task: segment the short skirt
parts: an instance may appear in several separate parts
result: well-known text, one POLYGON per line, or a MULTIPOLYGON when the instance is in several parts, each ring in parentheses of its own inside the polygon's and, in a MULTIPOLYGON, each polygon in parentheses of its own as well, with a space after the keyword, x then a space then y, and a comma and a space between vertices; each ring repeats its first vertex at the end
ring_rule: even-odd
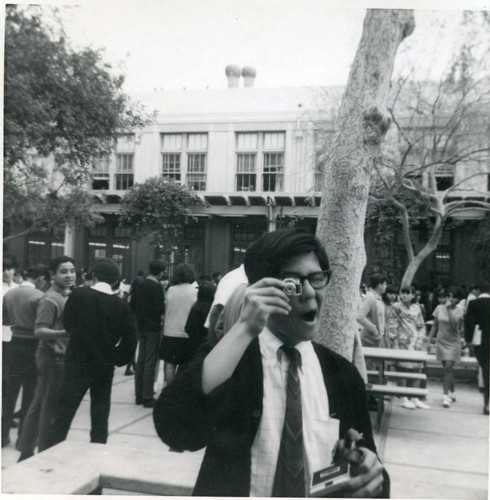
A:
POLYGON ((461 344, 459 340, 456 342, 451 343, 449 342, 441 342, 437 341, 436 346, 436 359, 439 361, 452 361, 459 362, 461 358, 461 344))
POLYGON ((166 336, 164 335, 161 341, 159 355, 160 359, 169 363, 176 364, 181 364, 189 361, 191 356, 189 338, 166 336))

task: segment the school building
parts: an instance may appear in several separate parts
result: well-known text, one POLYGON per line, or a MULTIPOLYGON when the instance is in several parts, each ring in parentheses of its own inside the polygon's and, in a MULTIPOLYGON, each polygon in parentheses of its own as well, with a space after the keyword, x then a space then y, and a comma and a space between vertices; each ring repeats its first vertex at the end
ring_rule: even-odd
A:
MULTIPOLYGON (((89 270, 97 258, 108 256, 119 262, 123 275, 131 279, 140 270, 147 271, 148 262, 156 255, 146 240, 136 241, 131 238, 131 228, 119 225, 118 209, 126 190, 150 177, 162 175, 191 187, 206 204, 193 211, 194 218, 185 229, 184 240, 169 258, 175 263, 186 262, 193 264, 198 276, 228 271, 241 263, 247 245, 263 233, 293 222, 314 230, 320 203, 322 176, 318 161, 326 138, 332 134, 334 126, 331 111, 340 101, 343 89, 318 87, 278 88, 260 88, 254 85, 256 71, 249 67, 227 66, 228 89, 155 91, 133 96, 150 110, 157 110, 156 120, 141 130, 121 136, 109 162, 94 166, 90 188, 96 200, 93 209, 104 217, 104 222, 92 228, 67 228, 66 235, 57 238, 47 234, 33 234, 11 243, 5 250, 16 254, 23 267, 36 262, 46 262, 55 255, 69 253, 75 257, 77 266, 89 270)), ((470 250, 469 226, 461 224, 445 232, 439 248, 423 265, 416 283, 435 281, 468 284, 479 276, 467 257, 470 250)), ((471 179, 464 187, 485 188, 480 198, 489 202, 490 165, 479 165, 489 173, 485 178, 471 179)), ((468 175, 468 166, 440 169, 439 177, 453 182, 468 175)), ((463 215, 470 221, 483 217, 483 212, 472 209, 463 215)), ((368 262, 370 236, 366 235, 368 262)), ((469 196, 462 191, 454 196, 469 196)))

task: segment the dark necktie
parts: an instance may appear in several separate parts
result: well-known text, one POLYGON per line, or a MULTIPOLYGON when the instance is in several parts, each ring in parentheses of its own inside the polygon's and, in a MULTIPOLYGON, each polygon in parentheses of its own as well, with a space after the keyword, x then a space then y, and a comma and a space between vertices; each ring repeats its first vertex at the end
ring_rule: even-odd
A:
POLYGON ((295 348, 284 346, 280 347, 290 360, 287 378, 287 389, 285 417, 272 493, 273 497, 305 497, 304 460, 303 444, 302 421, 301 390, 297 367, 301 367, 301 355, 295 348))

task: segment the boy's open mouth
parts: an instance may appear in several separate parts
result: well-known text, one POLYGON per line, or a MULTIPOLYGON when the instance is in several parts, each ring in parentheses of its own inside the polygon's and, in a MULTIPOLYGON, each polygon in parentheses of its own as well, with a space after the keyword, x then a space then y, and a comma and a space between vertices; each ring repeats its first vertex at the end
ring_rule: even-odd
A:
POLYGON ((317 312, 315 309, 313 309, 299 316, 300 318, 301 319, 307 322, 311 322, 315 320, 317 312))

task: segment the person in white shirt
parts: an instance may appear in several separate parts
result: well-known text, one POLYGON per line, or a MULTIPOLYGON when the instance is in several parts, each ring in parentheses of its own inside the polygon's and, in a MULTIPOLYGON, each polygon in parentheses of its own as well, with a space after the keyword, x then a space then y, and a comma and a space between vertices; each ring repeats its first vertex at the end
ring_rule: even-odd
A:
POLYGON ((294 227, 265 234, 248 248, 245 257, 245 270, 250 284, 245 291, 243 307, 238 320, 216 345, 200 351, 186 370, 162 391, 154 409, 154 424, 160 438, 171 448, 193 450, 207 447, 193 494, 199 496, 280 496, 278 489, 286 496, 306 496, 314 472, 330 465, 332 449, 338 439, 351 427, 364 436, 360 449, 364 460, 352 468, 352 475, 339 492, 340 496, 389 497, 389 478, 376 454, 363 379, 354 366, 346 359, 312 340, 317 332, 321 310, 330 276, 328 258, 318 239, 309 232, 294 227), (284 465, 293 454, 297 473, 295 482, 285 482, 284 465), (296 447, 289 449, 291 435, 286 428, 294 412, 296 447), (295 411, 291 412, 291 400, 295 400, 295 411), (291 378, 295 379, 292 391, 291 378))
POLYGON ((235 290, 242 284, 248 284, 248 279, 245 272, 244 266, 242 263, 239 267, 227 273, 219 282, 211 308, 205 322, 204 327, 208 329, 208 341, 212 343, 218 340, 216 329, 217 323, 224 307, 235 290))

